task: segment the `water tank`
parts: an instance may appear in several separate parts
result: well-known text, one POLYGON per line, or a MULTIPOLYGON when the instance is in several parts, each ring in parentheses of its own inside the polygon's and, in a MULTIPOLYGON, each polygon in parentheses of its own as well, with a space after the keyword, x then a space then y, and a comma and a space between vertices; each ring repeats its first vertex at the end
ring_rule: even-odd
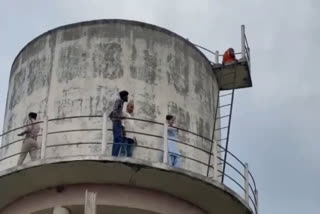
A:
MULTIPOLYGON (((222 183, 214 169, 212 159, 215 159, 215 169, 221 169, 217 155, 213 157, 212 148, 215 152, 217 144, 212 140, 216 120, 219 92, 219 85, 212 65, 205 55, 186 39, 166 29, 149 24, 125 20, 97 20, 63 26, 49 31, 39 36, 26 45, 14 60, 10 76, 2 142, 0 149, 0 212, 6 214, 41 213, 45 214, 58 213, 83 213, 84 208, 92 208, 91 213, 156 213, 199 214, 210 213, 243 214, 254 213, 249 203, 249 186, 248 169, 245 164, 244 187, 240 186, 245 192, 244 198, 222 183), (134 150, 132 158, 111 156, 113 139, 111 121, 107 118, 121 90, 128 90, 130 99, 135 104, 134 121, 134 132, 138 143, 134 150), (30 161, 29 156, 22 165, 17 165, 23 139, 17 136, 24 128, 27 121, 29 112, 37 112, 41 128, 38 139, 38 159, 30 161), (181 165, 177 167, 169 166, 164 159, 166 152, 166 130, 165 119, 168 114, 176 116, 176 125, 178 129, 177 145, 180 152, 181 165), (85 195, 88 191, 92 196, 88 207, 85 203, 85 195), (92 211, 97 205, 97 212, 92 211)), ((251 195, 251 199, 254 205, 256 199, 251 195)))

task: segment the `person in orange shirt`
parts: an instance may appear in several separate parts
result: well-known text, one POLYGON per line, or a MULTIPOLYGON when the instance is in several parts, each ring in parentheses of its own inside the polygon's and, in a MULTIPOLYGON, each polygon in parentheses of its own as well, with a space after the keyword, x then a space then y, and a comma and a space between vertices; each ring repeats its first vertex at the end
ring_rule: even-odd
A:
POLYGON ((223 56, 223 60, 222 63, 223 65, 228 64, 234 63, 238 61, 237 60, 235 56, 234 49, 232 48, 230 48, 226 51, 225 52, 223 56))

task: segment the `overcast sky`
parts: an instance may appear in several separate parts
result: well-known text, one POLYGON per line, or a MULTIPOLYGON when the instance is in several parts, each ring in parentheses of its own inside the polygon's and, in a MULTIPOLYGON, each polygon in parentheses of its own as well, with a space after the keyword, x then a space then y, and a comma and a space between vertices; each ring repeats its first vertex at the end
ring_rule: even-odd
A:
POLYGON ((111 18, 132 19, 150 23, 167 28, 189 39, 210 49, 222 51, 230 46, 240 49, 240 25, 245 23, 249 43, 251 48, 253 88, 237 90, 236 94, 231 134, 230 149, 243 160, 248 162, 250 168, 256 179, 260 195, 260 214, 298 214, 303 213, 320 214, 320 145, 318 140, 320 131, 319 126, 320 93, 319 88, 320 72, 318 66, 320 47, 320 0, 180 0, 144 0, 56 0, 52 1, 38 0, 0 0, 0 125, 2 128, 10 68, 14 58, 25 44, 43 32, 61 25, 87 20, 111 18))

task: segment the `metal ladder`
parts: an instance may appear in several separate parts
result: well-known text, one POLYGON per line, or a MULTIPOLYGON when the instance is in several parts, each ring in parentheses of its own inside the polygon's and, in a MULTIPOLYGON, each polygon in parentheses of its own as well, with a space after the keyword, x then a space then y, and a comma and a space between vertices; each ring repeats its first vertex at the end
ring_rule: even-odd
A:
MULTIPOLYGON (((226 163, 228 152, 228 146, 230 138, 231 121, 232 115, 233 106, 235 90, 235 87, 237 71, 236 69, 231 73, 233 76, 233 81, 227 84, 232 84, 233 89, 226 91, 219 91, 219 95, 217 103, 217 107, 215 120, 214 127, 215 127, 214 132, 214 140, 217 133, 218 132, 220 132, 220 138, 215 140, 217 143, 221 145, 224 149, 219 150, 218 153, 222 153, 224 152, 223 162, 222 163, 218 163, 218 165, 223 165, 222 172, 222 176, 221 183, 224 183, 225 172, 226 168, 226 163)), ((226 75, 230 75, 230 72, 229 74, 226 75)))

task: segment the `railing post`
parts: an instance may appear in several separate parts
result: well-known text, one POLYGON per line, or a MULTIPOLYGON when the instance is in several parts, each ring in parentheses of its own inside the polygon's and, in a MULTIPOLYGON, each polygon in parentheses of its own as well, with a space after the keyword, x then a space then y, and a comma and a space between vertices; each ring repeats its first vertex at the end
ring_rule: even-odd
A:
POLYGON ((255 190, 255 195, 256 201, 255 199, 256 207, 256 214, 260 213, 259 212, 259 208, 258 195, 258 190, 255 190))
POLYGON ((244 182, 245 196, 245 200, 248 204, 249 202, 249 177, 248 170, 249 172, 248 167, 248 163, 245 163, 244 172, 244 182))
POLYGON ((45 116, 43 122, 42 140, 41 147, 41 159, 45 159, 46 155, 46 147, 47 141, 48 125, 48 118, 49 117, 45 116))
POLYGON ((219 62, 219 51, 216 51, 215 54, 215 63, 218 64, 219 62))
POLYGON ((241 25, 241 52, 242 58, 245 58, 245 25, 241 25))
POLYGON ((216 180, 218 179, 218 160, 217 153, 218 155, 217 150, 217 142, 215 141, 213 141, 213 179, 216 180))
POLYGON ((87 190, 86 189, 85 198, 85 212, 83 213, 88 214, 96 214, 96 195, 98 195, 94 192, 90 192, 87 190))
POLYGON ((165 121, 164 125, 163 136, 163 163, 167 164, 168 162, 168 125, 165 121))
POLYGON ((102 128, 102 134, 101 149, 101 154, 104 155, 106 150, 107 144, 107 114, 105 111, 103 115, 102 128))

